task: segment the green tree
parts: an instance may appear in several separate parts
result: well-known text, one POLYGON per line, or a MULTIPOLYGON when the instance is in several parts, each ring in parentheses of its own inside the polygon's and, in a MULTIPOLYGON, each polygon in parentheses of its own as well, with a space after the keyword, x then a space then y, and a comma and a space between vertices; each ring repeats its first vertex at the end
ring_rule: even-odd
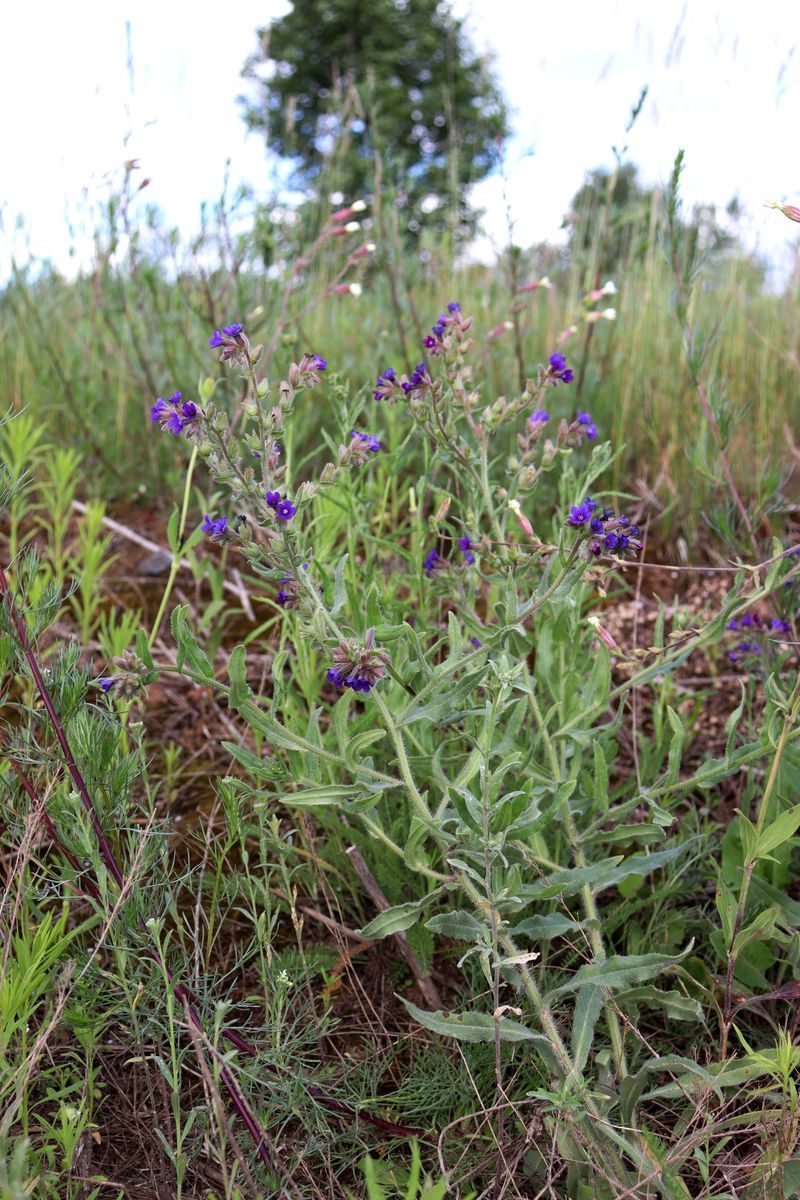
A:
POLYGON ((507 132, 507 110, 487 60, 470 47, 463 25, 444 0, 295 0, 289 13, 258 32, 259 47, 243 70, 256 95, 243 99, 245 120, 250 128, 264 132, 269 148, 294 163, 294 183, 342 193, 345 201, 372 194, 375 184, 375 152, 380 150, 384 183, 396 188, 406 225, 413 233, 423 224, 442 223, 449 204, 460 220, 470 217, 464 194, 468 185, 485 177, 498 162, 507 132))
MULTIPOLYGON (((644 256, 654 231, 661 228, 664 209, 664 189, 642 184, 635 163, 625 161, 612 170, 600 168, 591 171, 571 201, 570 212, 565 221, 570 227, 569 240, 570 256, 595 268, 598 278, 613 275, 630 261, 644 256)), ((714 257, 733 248, 736 240, 720 223, 715 205, 695 205, 681 227, 688 250, 694 255, 698 252, 714 257)), ((736 201, 731 201, 726 210, 729 219, 737 216, 736 201)))

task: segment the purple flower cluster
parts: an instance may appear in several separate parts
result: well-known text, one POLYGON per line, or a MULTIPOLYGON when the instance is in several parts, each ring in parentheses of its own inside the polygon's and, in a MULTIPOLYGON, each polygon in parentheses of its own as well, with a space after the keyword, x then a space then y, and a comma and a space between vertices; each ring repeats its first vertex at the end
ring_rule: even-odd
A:
POLYGON ((379 452, 381 448, 381 443, 376 436, 370 435, 354 429, 351 434, 351 440, 358 440, 366 445, 367 449, 373 453, 379 452))
POLYGON ((287 522, 293 518, 297 511, 296 507, 287 499, 282 499, 280 491, 266 491, 265 496, 266 502, 269 507, 273 509, 278 519, 287 522))
POLYGON ((461 320, 460 304, 454 300, 447 305, 448 313, 441 313, 433 327, 431 333, 423 339, 423 346, 435 355, 441 351, 443 344, 443 339, 448 326, 461 320))
POLYGON ((426 363, 420 362, 415 367, 410 379, 405 374, 398 380, 396 371, 392 368, 388 368, 378 376, 376 386, 373 390, 373 396, 378 400, 388 399, 392 400, 396 399, 401 391, 407 396, 430 385, 431 382, 426 363))
POLYGON ((340 691, 346 688, 350 688, 356 692, 370 693, 372 685, 371 681, 367 678, 363 676, 353 675, 345 675, 345 671, 335 668, 330 668, 327 672, 327 679, 340 691))
POLYGON ((243 324, 239 323, 234 323, 222 327, 222 331, 216 330, 208 340, 209 347, 214 348, 221 347, 226 344, 226 339, 235 340, 239 338, 243 329, 243 324))
POLYGON ((596 558, 605 553, 615 553, 625 556, 635 557, 642 549, 639 527, 631 522, 627 516, 616 516, 611 508, 606 507, 600 510, 598 503, 588 496, 581 504, 572 506, 565 523, 574 528, 587 529, 591 535, 588 545, 588 553, 596 558))
POLYGON ((428 577, 430 578, 437 567, 440 563, 441 557, 435 548, 431 550, 423 561, 423 569, 428 577))
POLYGON ((470 538, 466 536, 458 539, 458 543, 459 549, 463 552, 466 562, 471 565, 476 561, 475 556, 472 552, 472 544, 470 538))
POLYGON ((761 655, 763 648, 762 642, 754 639, 770 634, 779 635, 774 640, 780 641, 782 636, 792 634, 791 624, 786 620, 776 617, 766 621, 757 613, 747 613, 742 618, 730 620, 725 627, 726 631, 737 633, 747 631, 751 635, 738 642, 733 650, 729 651, 727 656, 731 662, 735 663, 748 655, 761 655))
POLYGON ((566 364, 566 360, 563 355, 556 353, 552 353, 549 359, 549 366, 547 374, 550 381, 555 385, 559 383, 570 383, 574 378, 574 373, 566 364))
POLYGON ((373 391, 373 395, 376 400, 382 400, 391 394, 397 381, 397 374, 394 368, 389 367, 377 377, 377 386, 373 391))
POLYGON ((593 421, 590 413, 586 412, 579 412, 576 419, 579 426, 581 426, 587 439, 592 440, 597 437, 597 428, 593 421))
POLYGON ((550 413, 544 410, 538 409, 529 416, 529 422, 534 426, 547 423, 550 418, 550 413))
POLYGON ((227 516, 214 519, 206 513, 201 528, 204 532, 210 534, 212 540, 222 539, 228 533, 229 524, 227 516))
POLYGON ((179 436, 199 415, 200 410, 192 401, 182 402, 182 393, 178 391, 166 401, 159 396, 151 408, 151 422, 160 423, 161 427, 175 436, 179 436))
POLYGON ((415 368, 410 380, 404 378, 400 385, 403 391, 408 394, 417 389, 424 386, 427 381, 427 367, 425 363, 421 361, 415 368))

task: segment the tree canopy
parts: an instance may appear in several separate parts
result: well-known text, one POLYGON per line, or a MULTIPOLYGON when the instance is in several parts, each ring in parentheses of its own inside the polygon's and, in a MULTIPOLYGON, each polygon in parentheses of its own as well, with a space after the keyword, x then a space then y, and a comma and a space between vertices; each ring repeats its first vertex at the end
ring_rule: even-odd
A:
POLYGON ((296 184, 325 187, 328 192, 341 192, 345 203, 370 194, 374 186, 376 149, 381 152, 385 180, 407 199, 403 212, 412 232, 428 221, 441 221, 445 205, 454 203, 466 214, 465 193, 468 185, 485 177, 498 162, 507 130, 507 110, 488 63, 469 43, 462 23, 443 0, 296 0, 288 14, 258 32, 260 46, 243 70, 255 93, 244 100, 244 116, 248 126, 264 133, 269 148, 294 162, 296 184))

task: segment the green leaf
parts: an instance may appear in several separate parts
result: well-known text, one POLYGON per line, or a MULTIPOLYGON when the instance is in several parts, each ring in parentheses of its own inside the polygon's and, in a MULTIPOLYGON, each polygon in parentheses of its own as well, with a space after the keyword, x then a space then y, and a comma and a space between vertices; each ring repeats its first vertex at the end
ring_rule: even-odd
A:
POLYGON ((755 941, 770 939, 774 933, 776 921, 780 914, 777 907, 772 907, 764 910, 760 913, 745 927, 740 930, 734 941, 732 949, 734 956, 738 955, 747 945, 755 941))
POLYGON ((642 1005, 661 1009, 672 1020, 699 1023, 704 1019, 702 1005, 696 1000, 675 989, 666 991, 652 985, 643 985, 616 993, 616 1002, 619 1007, 642 1005))
MULTIPOLYGON (((459 1014, 442 1011, 430 1012, 419 1009, 412 1003, 404 998, 403 1003, 410 1014, 419 1024, 433 1032, 462 1041, 474 1043, 494 1043, 496 1035, 496 1022, 494 1016, 488 1013, 467 1011, 459 1014)), ((549 1049, 549 1041, 542 1035, 535 1032, 518 1022, 502 1016, 499 1020, 499 1036, 502 1041, 513 1042, 527 1041, 541 1043, 549 1049)))
POLYGON ((202 680, 211 682, 214 678, 214 671, 211 663, 206 655, 199 645, 187 622, 188 605, 180 605, 173 611, 171 619, 171 631, 177 645, 176 664, 180 672, 186 663, 191 673, 202 680))
POLYGON ((540 915, 524 920, 515 926, 511 931, 512 937, 524 936, 534 940, 549 940, 565 933, 577 931, 580 927, 579 923, 562 913, 540 915))
POLYGON ((579 989, 575 1004, 571 1043, 572 1056, 576 1073, 581 1074, 585 1067, 593 1040, 595 1027, 603 1007, 604 998, 602 989, 597 986, 589 985, 579 989))
POLYGON ((427 896, 422 900, 393 906, 379 913, 358 932, 363 938, 380 939, 407 930, 417 923, 422 915, 424 906, 428 904, 431 898, 427 896))
POLYGON ((800 826, 800 803, 782 813, 768 826, 762 830, 757 843, 757 854, 759 858, 766 856, 773 850, 793 836, 800 826))
POLYGON ((480 923, 471 912, 464 910, 455 910, 435 915, 426 922, 426 928, 442 936, 448 937, 458 941, 466 941, 470 942, 479 940, 487 927, 480 923))
POLYGON ((730 758, 735 749, 736 732, 745 708, 746 690, 744 681, 741 681, 741 701, 737 708, 732 711, 725 725, 725 731, 727 736, 726 753, 726 758, 730 758))
POLYGON ((229 704, 236 709, 241 701, 249 698, 253 694, 246 680, 246 648, 241 644, 236 646, 230 655, 228 666, 228 674, 230 682, 229 704))
POLYGON ((624 956, 614 955, 603 961, 585 964, 573 975, 571 979, 553 990, 551 995, 556 996, 575 991, 588 984, 598 986, 612 990, 648 981, 667 969, 681 962, 691 952, 693 941, 684 951, 677 955, 669 955, 658 953, 624 956))
POLYGON ((357 766, 358 760, 366 749, 374 743, 383 739, 386 735, 386 729, 368 729, 354 736, 347 744, 344 757, 348 767, 353 768, 357 766))
MULTIPOLYGON (((712 1092, 722 1101, 723 1096, 719 1080, 714 1078, 711 1072, 690 1059, 675 1055, 666 1055, 650 1059, 644 1063, 639 1071, 623 1080, 620 1090, 621 1099, 620 1108, 623 1121, 627 1126, 632 1124, 636 1106, 642 1094, 647 1075, 661 1071, 680 1072, 682 1081, 688 1077, 701 1083, 705 1093, 712 1092)), ((696 1092, 696 1083, 691 1092, 696 1092)), ((658 1094, 665 1094, 661 1088, 658 1094)))
POLYGON ((345 578, 345 570, 349 555, 346 552, 338 561, 335 569, 334 582, 334 594, 333 603, 330 611, 333 616, 339 613, 344 606, 347 600, 347 594, 345 578))
POLYGON ((343 804, 362 795, 363 789, 358 785, 349 785, 329 784, 284 794, 283 801, 290 808, 307 808, 324 807, 343 804))
POLYGON ((278 758, 261 758, 246 748, 236 743, 222 741, 222 745, 240 765, 246 768, 249 773, 256 778, 265 781, 275 781, 285 777, 284 767, 278 758))

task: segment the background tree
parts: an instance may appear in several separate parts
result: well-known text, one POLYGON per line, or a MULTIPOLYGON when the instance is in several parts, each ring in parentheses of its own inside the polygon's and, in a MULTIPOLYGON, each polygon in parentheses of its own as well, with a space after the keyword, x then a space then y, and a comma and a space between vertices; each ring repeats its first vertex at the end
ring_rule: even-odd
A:
POLYGON ((296 0, 288 14, 258 32, 259 50, 248 60, 243 73, 254 86, 256 96, 242 99, 247 126, 264 132, 269 148, 294 163, 293 183, 342 194, 344 203, 373 193, 376 149, 381 153, 383 181, 397 190, 405 225, 414 233, 424 224, 444 225, 448 204, 460 223, 471 214, 465 199, 467 186, 485 177, 497 165, 508 129, 506 108, 487 61, 469 45, 463 26, 443 0, 296 0))
MULTIPOLYGON (((618 273, 631 261, 644 257, 654 233, 660 229, 664 212, 664 192, 661 187, 644 185, 639 177, 638 168, 633 162, 623 162, 615 169, 600 168, 592 170, 574 196, 564 223, 569 226, 569 254, 576 262, 583 262, 604 278, 618 273)), ((721 225, 715 204, 694 205, 682 224, 681 232, 688 251, 693 255, 699 252, 712 257, 733 250, 737 237, 721 225)), ((729 226, 735 227, 738 208, 735 198, 725 207, 729 226)))

